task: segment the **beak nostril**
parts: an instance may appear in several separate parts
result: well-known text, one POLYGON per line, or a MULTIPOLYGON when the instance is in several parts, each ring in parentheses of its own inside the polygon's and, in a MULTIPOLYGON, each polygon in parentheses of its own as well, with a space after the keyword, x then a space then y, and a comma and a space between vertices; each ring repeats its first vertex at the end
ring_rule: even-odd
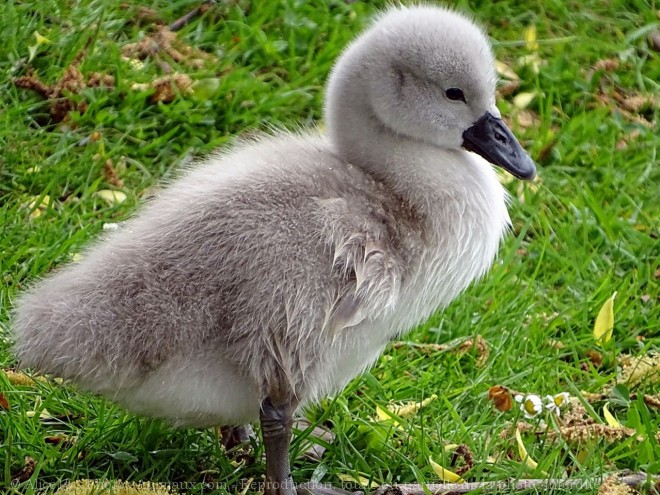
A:
POLYGON ((496 130, 494 133, 494 135, 495 139, 503 144, 507 144, 508 141, 506 136, 496 130))

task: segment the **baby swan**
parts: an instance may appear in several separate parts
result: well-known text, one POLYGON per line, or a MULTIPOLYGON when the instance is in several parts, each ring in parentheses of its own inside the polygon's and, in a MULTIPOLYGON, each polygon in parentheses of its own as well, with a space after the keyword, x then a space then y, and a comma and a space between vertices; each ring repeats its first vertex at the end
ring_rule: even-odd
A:
MULTIPOLYGON (((388 342, 444 306, 489 269, 509 222, 503 190, 489 161, 526 180, 535 176, 535 165, 503 122, 495 105, 494 60, 485 34, 465 17, 440 7, 397 7, 384 14, 342 54, 329 80, 326 103, 327 136, 282 134, 242 144, 197 166, 171 185, 135 217, 87 251, 83 259, 37 284, 18 300, 14 319, 15 349, 22 365, 63 376, 140 414, 161 417, 182 426, 241 425, 260 419, 266 454, 266 494, 296 494, 290 472, 288 454, 293 412, 304 404, 340 390, 347 382, 373 363, 388 342)), ((300 485, 298 493, 323 492, 321 486, 300 485)))

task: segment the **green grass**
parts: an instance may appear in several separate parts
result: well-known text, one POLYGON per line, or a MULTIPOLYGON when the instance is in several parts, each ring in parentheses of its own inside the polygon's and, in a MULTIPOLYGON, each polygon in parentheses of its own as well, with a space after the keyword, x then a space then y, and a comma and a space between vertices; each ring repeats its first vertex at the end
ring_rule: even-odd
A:
MULTIPOLYGON (((435 482, 428 457, 449 468, 452 455, 442 452, 445 443, 465 443, 474 455, 474 466, 464 475, 470 482, 529 477, 595 476, 622 469, 660 471, 660 447, 653 437, 659 430, 657 411, 627 397, 624 386, 609 407, 619 421, 645 435, 609 444, 600 439, 578 447, 524 436, 528 451, 539 464, 535 472, 522 464, 512 437, 499 437, 509 422, 521 418, 516 410, 499 413, 487 399, 488 388, 496 384, 539 394, 598 392, 616 379, 616 357, 624 353, 642 357, 660 347, 660 180, 659 133, 598 102, 597 93, 659 93, 660 54, 649 49, 647 34, 660 25, 658 6, 652 1, 458 1, 488 28, 497 55, 524 79, 518 91, 538 93, 528 109, 539 115, 540 124, 514 130, 541 167, 538 189, 512 182, 507 187, 520 198, 510 206, 514 229, 490 275, 405 339, 440 344, 481 334, 490 344, 490 358, 479 368, 474 353, 435 352, 429 355, 410 345, 389 349, 372 371, 353 381, 342 395, 309 410, 309 419, 331 425, 336 437, 320 463, 296 459, 292 471, 297 482, 311 478, 339 485, 337 474, 361 475, 377 483, 435 482), (394 429, 374 423, 375 408, 391 401, 420 400, 435 393, 439 398, 394 429), (600 306, 616 290, 614 339, 602 347, 593 342, 592 327, 600 306), (531 54, 522 34, 527 26, 536 26, 542 64, 538 73, 520 64, 520 57, 531 54), (594 63, 610 57, 620 61, 615 71, 591 71, 594 63), (599 348, 604 358, 601 367, 592 366, 586 352, 599 348), (549 339, 562 341, 564 349, 552 348, 549 339), (627 135, 628 145, 616 147, 627 135)), ((189 24, 179 35, 185 42, 217 57, 199 69, 167 59, 173 70, 189 74, 194 80, 218 78, 220 87, 206 98, 182 95, 169 104, 150 105, 147 93, 134 91, 131 86, 163 75, 158 63, 148 58, 139 69, 121 59, 121 45, 139 40, 150 24, 136 24, 137 0, 124 2, 46 0, 29 2, 7 0, 0 7, 1 56, 0 61, 0 267, 0 366, 13 367, 8 338, 11 300, 33 280, 69 260, 108 223, 128 218, 149 188, 192 157, 203 155, 252 129, 305 126, 320 119, 324 80, 336 55, 384 2, 229 1, 189 24), (116 76, 117 89, 88 89, 73 98, 89 105, 84 113, 73 112, 66 123, 48 124, 48 106, 31 91, 16 88, 12 80, 32 70, 41 80, 53 84, 84 47, 82 74, 98 71, 116 76), (107 158, 117 165, 128 201, 110 208, 94 193, 110 187, 101 171, 107 158), (46 194, 54 201, 35 219, 25 205, 46 194), (38 46, 33 60, 27 61, 36 30, 52 42, 38 46), (96 131, 103 139, 88 139, 96 131)), ((36 460, 36 470, 28 482, 9 488, 9 493, 34 493, 43 488, 52 491, 67 480, 85 478, 187 482, 189 493, 225 493, 224 488, 264 473, 258 444, 254 464, 238 465, 223 453, 214 430, 175 430, 158 421, 137 418, 104 401, 55 383, 16 388, 0 377, 0 389, 12 407, 0 413, 0 487, 7 486, 29 456, 36 460), (50 445, 44 438, 61 434, 77 436, 74 445, 50 445), (44 408, 57 419, 43 420, 26 412, 44 408), (201 484, 207 479, 218 483, 210 491, 201 484)), ((169 23, 200 2, 154 0, 148 4, 169 23)), ((659 385, 646 382, 629 392, 657 394, 659 385)), ((515 111, 510 97, 499 102, 504 115, 515 111)), ((658 106, 642 110, 649 121, 658 121, 658 106)), ((593 414, 602 421, 602 401, 593 405, 593 414)), ((300 451, 301 435, 294 442, 293 457, 300 451)))

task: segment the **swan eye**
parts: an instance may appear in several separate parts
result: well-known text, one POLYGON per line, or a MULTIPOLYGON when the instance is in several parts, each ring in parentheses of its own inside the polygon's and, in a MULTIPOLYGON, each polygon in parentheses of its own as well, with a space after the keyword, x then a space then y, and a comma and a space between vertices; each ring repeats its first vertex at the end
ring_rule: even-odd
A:
POLYGON ((465 104, 466 102, 463 91, 461 89, 457 88, 450 88, 445 91, 445 93, 448 99, 455 101, 463 101, 465 104))

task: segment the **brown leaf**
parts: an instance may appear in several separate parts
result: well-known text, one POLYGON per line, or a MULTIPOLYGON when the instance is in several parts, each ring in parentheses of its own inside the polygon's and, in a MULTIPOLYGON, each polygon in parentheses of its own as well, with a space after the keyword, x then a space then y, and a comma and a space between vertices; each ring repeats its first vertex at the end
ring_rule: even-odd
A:
POLYGON ((513 118, 517 125, 521 129, 526 129, 534 127, 538 127, 540 124, 540 117, 533 111, 524 109, 520 109, 513 113, 513 118))
POLYGON ((68 448, 72 446, 76 443, 78 439, 76 436, 71 436, 62 434, 60 435, 48 436, 44 438, 45 443, 53 445, 59 445, 64 448, 68 448))
POLYGON ((9 410, 11 409, 10 404, 8 401, 7 397, 4 394, 0 393, 0 409, 9 410))
POLYGON ((488 399, 493 401, 494 407, 500 411, 505 412, 511 410, 513 406, 513 397, 510 390, 503 386, 499 385, 495 385, 489 389, 488 399))
POLYGON ((509 81, 504 84, 497 89, 497 94, 501 97, 505 97, 510 95, 516 92, 521 85, 521 80, 512 80, 514 81, 509 81))
POLYGON ((596 368, 600 367, 602 363, 603 359, 603 357, 601 353, 593 349, 589 349, 591 350, 587 350, 585 354, 596 368))
POLYGON ((12 476, 11 483, 21 483, 27 481, 31 477, 34 472, 36 463, 32 457, 27 456, 24 460, 25 464, 22 469, 12 476))

